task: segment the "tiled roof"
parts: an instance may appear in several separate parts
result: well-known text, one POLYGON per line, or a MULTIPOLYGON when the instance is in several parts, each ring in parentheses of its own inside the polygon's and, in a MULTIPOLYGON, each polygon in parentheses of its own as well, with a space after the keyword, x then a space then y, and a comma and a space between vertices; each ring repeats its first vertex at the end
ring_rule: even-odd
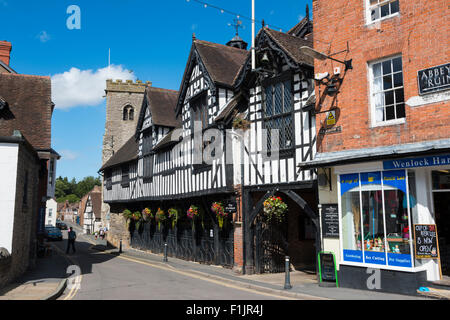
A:
POLYGON ((35 149, 41 150, 44 149, 49 150, 51 147, 51 120, 52 114, 51 87, 50 77, 35 76, 4 73, 0 75, 0 95, 8 104, 8 116, 0 116, 0 136, 12 136, 15 129, 19 130, 35 149))
POLYGON ((303 39, 289 34, 277 31, 264 27, 262 30, 281 48, 297 63, 302 64, 306 64, 311 66, 315 65, 314 64, 313 58, 303 54, 300 50, 300 47, 305 46, 313 47, 312 41, 303 39))
POLYGON ((194 40, 194 45, 201 57, 202 61, 213 81, 219 84, 225 85, 230 87, 233 86, 237 76, 244 65, 249 54, 249 51, 224 45, 201 40, 194 40))
POLYGON ((149 106, 150 104, 150 109, 152 117, 153 124, 161 126, 172 127, 177 127, 181 122, 176 118, 175 111, 176 106, 178 97, 178 91, 171 90, 152 87, 148 87, 146 90, 146 95, 149 106))
POLYGON ((138 142, 134 135, 133 135, 100 169, 99 171, 104 171, 105 169, 113 167, 130 161, 138 159, 138 142))

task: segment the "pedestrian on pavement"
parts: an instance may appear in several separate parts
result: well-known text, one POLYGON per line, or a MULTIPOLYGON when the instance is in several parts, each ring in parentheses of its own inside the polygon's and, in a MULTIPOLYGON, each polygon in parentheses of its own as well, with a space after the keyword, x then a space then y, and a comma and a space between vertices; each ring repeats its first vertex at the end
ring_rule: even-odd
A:
POLYGON ((101 240, 104 240, 105 234, 104 235, 104 230, 105 229, 101 228, 99 233, 101 238, 103 239, 101 240))
POLYGON ((67 255, 69 252, 71 246, 74 254, 76 252, 75 247, 75 245, 76 233, 74 232, 72 227, 69 227, 68 236, 68 243, 66 253, 67 255))

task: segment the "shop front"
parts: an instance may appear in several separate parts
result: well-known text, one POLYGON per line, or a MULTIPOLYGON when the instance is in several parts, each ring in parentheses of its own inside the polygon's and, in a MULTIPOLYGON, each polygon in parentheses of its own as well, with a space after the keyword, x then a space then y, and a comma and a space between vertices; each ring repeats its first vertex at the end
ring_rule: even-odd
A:
POLYGON ((318 170, 319 174, 329 172, 329 185, 319 187, 319 201, 322 207, 337 205, 339 217, 339 235, 328 239, 326 234, 322 234, 322 241, 324 250, 333 252, 337 258, 340 286, 347 287, 403 293, 415 293, 418 288, 450 275, 450 154, 415 156, 384 160, 328 166, 322 165, 318 170), (421 238, 418 232, 427 229, 421 233, 431 237, 421 238), (424 249, 428 254, 423 254, 424 249))

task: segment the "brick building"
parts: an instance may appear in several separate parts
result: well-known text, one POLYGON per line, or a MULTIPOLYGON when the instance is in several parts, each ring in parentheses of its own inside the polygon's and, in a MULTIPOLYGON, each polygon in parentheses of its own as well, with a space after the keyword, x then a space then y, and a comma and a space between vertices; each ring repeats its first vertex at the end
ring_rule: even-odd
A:
POLYGON ((16 74, 9 66, 10 43, 1 41, 0 46, 0 170, 1 175, 0 188, 0 249, 10 257, 6 259, 0 259, 1 269, 0 286, 12 280, 24 272, 28 267, 33 266, 39 245, 43 241, 45 218, 46 201, 54 196, 56 161, 60 157, 51 147, 51 119, 54 106, 51 100, 51 82, 49 77, 16 74))
POLYGON ((319 202, 322 208, 322 231, 324 249, 335 253, 341 286, 366 288, 373 271, 367 272, 368 268, 379 269, 381 285, 375 289, 397 292, 415 292, 422 282, 440 280, 442 276, 449 275, 450 217, 450 107, 450 54, 448 17, 450 9, 444 1, 371 0, 345 1, 313 0, 314 34, 314 49, 334 60, 315 54, 316 101, 317 154, 312 162, 300 165, 302 170, 316 168, 319 175, 319 202), (439 250, 425 254, 414 242, 414 232, 418 224, 437 225, 439 250), (339 227, 337 231, 326 233, 332 223, 339 227), (351 69, 342 63, 351 60, 351 69), (333 222, 333 210, 339 213, 333 222))

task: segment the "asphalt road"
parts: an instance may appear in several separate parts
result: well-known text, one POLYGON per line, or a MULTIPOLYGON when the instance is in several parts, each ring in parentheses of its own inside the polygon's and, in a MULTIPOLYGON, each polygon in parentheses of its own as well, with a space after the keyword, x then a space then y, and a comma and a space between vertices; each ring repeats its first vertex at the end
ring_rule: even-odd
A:
MULTIPOLYGON (((68 286, 59 300, 231 300, 286 300, 286 297, 256 291, 224 282, 204 277, 181 270, 175 269, 167 265, 143 261, 132 258, 119 256, 101 252, 94 249, 90 239, 77 231, 76 252, 66 256, 74 266, 68 273, 73 274, 69 279, 68 286)), ((63 231, 64 241, 53 243, 65 254, 67 243, 67 231, 63 231)))

